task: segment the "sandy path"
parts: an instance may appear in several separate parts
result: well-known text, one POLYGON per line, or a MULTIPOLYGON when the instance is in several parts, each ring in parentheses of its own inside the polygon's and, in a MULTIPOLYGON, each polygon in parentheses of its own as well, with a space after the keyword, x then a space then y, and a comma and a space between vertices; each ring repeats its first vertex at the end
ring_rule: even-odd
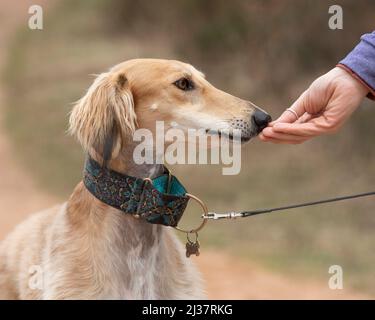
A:
POLYGON ((343 290, 330 290, 328 286, 328 272, 326 280, 320 282, 316 281, 310 281, 297 277, 289 278, 284 275, 277 274, 263 270, 258 266, 239 259, 226 254, 215 252, 204 252, 203 249, 201 255, 195 259, 199 266, 207 283, 208 294, 211 299, 369 299, 369 296, 353 292, 349 289, 344 288, 343 290))
MULTIPOLYGON (((193 259, 197 262, 206 280, 210 298, 223 299, 227 298, 236 299, 279 299, 312 299, 316 298, 327 299, 337 298, 346 299, 358 299, 367 297, 352 292, 348 290, 336 291, 329 290, 326 283, 320 283, 304 281, 300 281, 265 271, 256 266, 250 264, 222 253, 208 252, 204 249, 201 256, 193 259)), ((6 137, 4 128, 0 125, 0 240, 4 237, 10 230, 30 213, 47 207, 58 201, 54 197, 40 192, 28 173, 18 162, 6 137)), ((1 25, 0 32, 0 69, 4 66, 6 47, 8 41, 17 25, 27 26, 27 16, 28 6, 33 4, 29 1, 21 0, 2 0, 0 16, 1 25)), ((0 124, 3 120, 4 96, 0 86, 0 124)))
MULTIPOLYGON (((10 144, 5 135, 5 131, 2 126, 4 114, 4 94, 1 85, 0 90, 0 188, 0 239, 2 239, 14 226, 25 218, 29 214, 50 205, 56 201, 53 197, 35 191, 36 187, 34 183, 24 168, 19 165, 17 159, 14 155, 10 144)), ((6 58, 6 48, 8 41, 18 25, 22 23, 27 27, 27 14, 30 1, 20 0, 15 1, 9 0, 1 0, 1 6, 0 19, 1 23, 0 34, 0 67, 2 71, 6 58)))

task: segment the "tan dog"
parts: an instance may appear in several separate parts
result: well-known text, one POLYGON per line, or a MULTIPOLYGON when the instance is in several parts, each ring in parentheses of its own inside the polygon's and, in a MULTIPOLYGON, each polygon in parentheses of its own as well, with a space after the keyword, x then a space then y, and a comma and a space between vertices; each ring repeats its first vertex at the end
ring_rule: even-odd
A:
MULTIPOLYGON (((191 260, 186 258, 182 246, 171 228, 152 224, 125 214, 101 202, 88 192, 81 181, 75 189, 68 202, 32 216, 16 228, 0 246, 0 298, 7 299, 197 299, 205 297, 200 277, 191 260), (42 285, 33 285, 38 276, 42 285)), ((99 75, 84 97, 75 105, 70 118, 70 130, 78 139, 86 151, 97 161, 101 163, 103 146, 109 137, 113 140, 113 147, 108 167, 116 171, 139 177, 154 177, 161 174, 162 165, 135 165, 132 154, 135 145, 131 137, 136 128, 147 128, 153 131, 157 120, 162 120, 167 128, 174 122, 185 128, 203 128, 207 130, 219 130, 231 128, 242 128, 242 140, 246 141, 261 131, 270 122, 270 117, 251 103, 232 96, 217 89, 207 82, 202 74, 190 65, 176 61, 166 60, 141 59, 124 62, 114 67, 108 72, 99 75)))

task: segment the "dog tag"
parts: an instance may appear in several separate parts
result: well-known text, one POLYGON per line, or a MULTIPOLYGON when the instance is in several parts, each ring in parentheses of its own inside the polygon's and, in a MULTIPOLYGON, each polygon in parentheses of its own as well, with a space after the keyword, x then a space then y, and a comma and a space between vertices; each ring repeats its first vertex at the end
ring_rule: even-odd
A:
POLYGON ((199 256, 200 252, 199 250, 200 246, 199 241, 197 240, 194 242, 193 242, 188 239, 187 243, 186 244, 186 257, 190 258, 190 255, 194 255, 199 256))

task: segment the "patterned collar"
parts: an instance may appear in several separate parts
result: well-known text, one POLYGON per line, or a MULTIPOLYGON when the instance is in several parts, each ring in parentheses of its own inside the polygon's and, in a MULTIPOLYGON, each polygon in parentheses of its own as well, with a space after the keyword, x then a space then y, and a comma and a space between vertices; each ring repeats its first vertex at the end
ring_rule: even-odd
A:
POLYGON ((150 223, 176 227, 184 212, 190 198, 186 194, 186 190, 180 182, 165 168, 165 173, 153 179, 146 178, 146 179, 129 176, 103 167, 89 156, 85 164, 84 177, 83 181, 86 187, 96 198, 105 203, 137 218, 142 218, 150 223))

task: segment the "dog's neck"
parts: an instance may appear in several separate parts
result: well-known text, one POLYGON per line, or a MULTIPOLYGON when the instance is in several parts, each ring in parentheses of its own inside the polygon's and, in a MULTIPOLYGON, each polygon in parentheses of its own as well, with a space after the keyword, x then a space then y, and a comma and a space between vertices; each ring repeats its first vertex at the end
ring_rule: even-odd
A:
MULTIPOLYGON (((133 155, 135 147, 138 145, 133 142, 127 142, 126 146, 113 158, 109 161, 108 166, 111 169, 117 172, 131 176, 139 178, 154 178, 162 174, 164 170, 163 165, 158 161, 163 155, 155 155, 153 163, 147 164, 148 163, 136 164, 134 161, 133 155)), ((98 156, 94 154, 94 160, 98 160, 98 156)))
MULTIPOLYGON (((94 197, 85 187, 81 182, 72 195, 68 203, 68 210, 69 216, 73 223, 93 224, 104 232, 111 232, 121 237, 121 242, 130 235, 135 235, 125 245, 133 245, 139 246, 139 241, 143 242, 142 239, 146 239, 142 250, 147 250, 147 243, 151 247, 156 243, 162 232, 163 227, 159 225, 153 225, 141 219, 137 219, 118 210, 102 202, 94 197), (111 226, 108 228, 103 228, 99 225, 111 226)), ((134 146, 130 144, 113 159, 108 162, 108 167, 113 170, 131 176, 143 178, 148 177, 152 178, 158 176, 163 173, 163 165, 159 164, 145 164, 139 165, 134 162, 133 157, 133 152, 134 146)), ((101 162, 102 160, 94 151, 89 155, 96 161, 101 162)), ((103 238, 111 239, 112 235, 107 235, 103 234, 103 238)))
MULTIPOLYGON (((90 248, 89 252, 98 253, 93 255, 78 257, 78 263, 82 265, 91 264, 93 275, 99 274, 103 280, 103 297, 123 297, 135 299, 149 299, 177 297, 190 298, 195 290, 189 288, 200 288, 198 276, 192 276, 190 270, 192 266, 188 264, 180 250, 180 245, 168 228, 158 224, 151 224, 142 219, 137 219, 100 201, 91 194, 81 182, 73 193, 68 203, 66 212, 71 235, 80 242, 79 246, 83 248, 90 248), (113 282, 106 279, 121 279, 113 282)), ((163 165, 137 165, 133 162, 132 153, 128 151, 109 163, 110 169, 129 175, 140 177, 156 176, 163 172, 163 165)))

